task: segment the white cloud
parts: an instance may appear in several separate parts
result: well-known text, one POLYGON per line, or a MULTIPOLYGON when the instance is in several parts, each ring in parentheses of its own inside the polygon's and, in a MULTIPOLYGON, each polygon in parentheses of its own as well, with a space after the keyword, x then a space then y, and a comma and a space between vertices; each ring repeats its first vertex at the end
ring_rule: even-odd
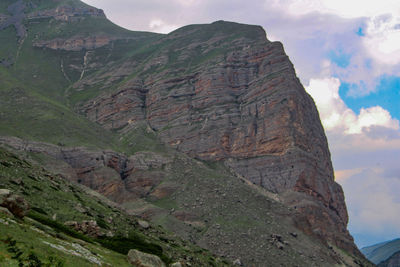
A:
POLYGON ((359 134, 369 130, 370 127, 375 126, 379 126, 390 129, 399 130, 399 120, 393 119, 388 111, 379 106, 372 107, 364 109, 363 107, 358 115, 353 111, 347 107, 339 95, 340 80, 336 78, 326 78, 324 79, 311 79, 309 84, 306 88, 307 92, 313 97, 319 110, 322 123, 327 131, 341 131, 345 134, 359 134))
MULTIPOLYGON (((287 4, 288 6, 287 10, 291 13, 295 15, 303 15, 310 12, 333 13, 346 18, 365 17, 375 16, 376 15, 395 12, 396 14, 400 14, 399 4, 398 0, 382 0, 378 1, 358 0, 350 0, 352 1, 344 0, 284 0, 283 2, 287 4)), ((282 0, 275 0, 276 3, 282 4, 282 0)))
POLYGON ((159 19, 152 19, 149 24, 149 29, 150 27, 151 31, 159 33, 168 33, 178 28, 178 26, 176 25, 171 25, 164 22, 163 20, 159 19))
POLYGON ((397 237, 400 233, 400 198, 398 192, 400 188, 400 171, 398 171, 398 160, 400 156, 400 132, 399 121, 392 118, 388 111, 379 106, 363 109, 357 114, 346 106, 339 94, 340 80, 336 78, 325 78, 323 79, 312 79, 306 89, 314 99, 319 110, 320 116, 328 137, 335 173, 336 181, 342 185, 345 193, 347 205, 350 217, 349 228, 356 237, 360 246, 371 245, 371 242, 380 242, 397 237), (365 240, 361 239, 367 232, 369 237, 365 240))
POLYGON ((363 42, 368 51, 370 56, 380 63, 391 65, 395 65, 400 63, 400 18, 389 15, 385 15, 383 16, 379 16, 373 17, 369 20, 365 38, 364 38, 363 42))
MULTIPOLYGON (((361 234, 367 232, 379 238, 379 241, 389 240, 400 236, 400 196, 393 190, 400 188, 400 177, 385 177, 383 170, 371 169, 367 168, 362 171, 341 182, 346 196, 350 218, 351 231, 355 234, 361 234)), ((367 243, 362 245, 371 245, 367 243)))

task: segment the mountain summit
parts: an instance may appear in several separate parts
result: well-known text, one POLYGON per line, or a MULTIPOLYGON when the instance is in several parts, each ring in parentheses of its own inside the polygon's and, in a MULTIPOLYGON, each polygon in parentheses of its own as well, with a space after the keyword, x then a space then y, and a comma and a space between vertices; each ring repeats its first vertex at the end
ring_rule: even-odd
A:
POLYGON ((206 24, 186 26, 166 35, 125 30, 108 21, 103 12, 76 0, 4 0, 0 6, 0 143, 52 172, 103 194, 128 212, 159 224, 183 238, 230 260, 248 266, 333 266, 343 264, 347 266, 365 266, 369 264, 355 246, 347 228, 348 217, 342 189, 335 181, 326 137, 313 100, 304 90, 281 43, 269 41, 262 27, 223 21, 206 24))

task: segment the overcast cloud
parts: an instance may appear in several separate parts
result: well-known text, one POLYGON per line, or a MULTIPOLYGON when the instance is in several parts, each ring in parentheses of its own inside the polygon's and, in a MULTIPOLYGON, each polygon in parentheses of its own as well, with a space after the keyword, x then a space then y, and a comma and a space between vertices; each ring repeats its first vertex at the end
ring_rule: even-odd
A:
POLYGON ((400 171, 398 165, 400 158, 400 138, 399 117, 394 115, 394 111, 385 109, 384 103, 377 102, 373 105, 363 106, 361 110, 351 109, 346 101, 360 99, 373 93, 379 94, 385 90, 393 93, 393 100, 400 106, 400 88, 387 88, 377 85, 390 83, 382 83, 386 78, 400 79, 400 4, 398 0, 267 0, 112 0, 83 0, 89 4, 104 9, 107 17, 117 24, 132 30, 152 31, 166 33, 188 24, 209 23, 220 19, 250 24, 263 25, 269 39, 283 42, 285 49, 295 66, 299 77, 317 104, 329 141, 337 181, 343 185, 350 216, 350 229, 358 245, 362 246, 377 242, 400 237, 400 171), (346 86, 347 90, 343 91, 342 86, 346 86))

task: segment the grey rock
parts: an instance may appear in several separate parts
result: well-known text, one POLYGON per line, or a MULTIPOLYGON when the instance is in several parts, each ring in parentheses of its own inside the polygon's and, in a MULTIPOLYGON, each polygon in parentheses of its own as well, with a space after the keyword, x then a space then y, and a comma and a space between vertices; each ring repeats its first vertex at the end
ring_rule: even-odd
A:
POLYGON ((243 266, 243 265, 240 259, 235 259, 237 260, 233 261, 233 265, 239 266, 243 266))
POLYGON ((129 251, 128 256, 128 260, 133 266, 150 267, 166 267, 166 266, 161 260, 158 256, 146 253, 134 249, 129 251))
POLYGON ((22 197, 18 195, 12 193, 8 193, 6 189, 3 193, 2 198, 0 195, 0 206, 1 206, 8 209, 13 215, 19 218, 23 218, 29 211, 30 210, 30 206, 28 202, 22 197))
POLYGON ((148 222, 142 220, 138 220, 138 223, 142 228, 147 229, 151 226, 150 225, 148 222))
POLYGON ((0 213, 4 214, 10 217, 13 217, 13 215, 8 209, 4 207, 0 207, 0 213))

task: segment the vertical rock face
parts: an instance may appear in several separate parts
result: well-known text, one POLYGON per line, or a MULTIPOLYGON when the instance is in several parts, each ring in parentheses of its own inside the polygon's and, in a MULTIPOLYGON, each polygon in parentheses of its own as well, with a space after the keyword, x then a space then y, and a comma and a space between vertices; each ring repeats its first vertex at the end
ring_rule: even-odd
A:
POLYGON ((280 42, 269 42, 265 37, 265 33, 260 27, 250 26, 245 31, 254 33, 251 38, 241 37, 233 37, 227 33, 236 26, 239 31, 241 26, 225 22, 217 22, 210 25, 201 25, 179 30, 167 36, 165 42, 174 40, 185 44, 179 49, 164 49, 147 62, 147 72, 142 72, 142 84, 133 83, 130 87, 128 82, 121 86, 118 93, 103 95, 85 104, 80 110, 90 118, 110 129, 120 129, 144 119, 157 133, 163 141, 178 150, 196 158, 213 161, 222 161, 236 173, 255 184, 275 193, 279 193, 287 204, 304 214, 297 219, 299 227, 305 231, 346 248, 355 249, 351 236, 346 231, 348 219, 342 188, 334 181, 333 171, 326 137, 313 100, 306 92, 296 76, 295 71, 280 42), (216 54, 212 59, 193 68, 183 63, 188 58, 194 58, 196 53, 200 53, 207 57, 208 53, 223 47, 226 42, 231 42, 230 47, 220 55, 216 54), (182 64, 182 71, 173 73, 159 70, 157 66, 171 64, 171 51, 177 53, 178 62, 175 66, 182 64), (216 32, 207 38, 202 37, 205 31, 211 28, 216 32), (192 42, 184 43, 185 38, 190 38, 192 42), (149 68, 154 71, 148 75, 149 68))

